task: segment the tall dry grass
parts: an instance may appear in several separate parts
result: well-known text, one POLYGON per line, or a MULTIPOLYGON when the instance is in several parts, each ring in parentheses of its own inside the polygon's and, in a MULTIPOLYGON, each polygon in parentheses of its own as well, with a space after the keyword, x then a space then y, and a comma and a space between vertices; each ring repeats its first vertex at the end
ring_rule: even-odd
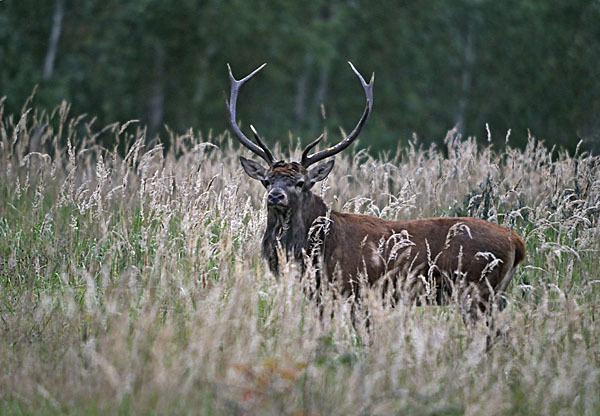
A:
MULTIPOLYGON (((260 257, 260 242, 266 219, 262 186, 247 179, 238 163, 239 152, 226 135, 204 137, 194 132, 172 137, 169 151, 145 138, 145 130, 135 122, 111 125, 99 132, 85 117, 71 117, 66 103, 49 114, 26 107, 20 116, 0 114, 0 414, 104 414, 108 413, 209 414, 600 414, 599 250, 600 246, 600 158, 583 153, 572 155, 548 149, 532 138, 525 150, 509 148, 499 151, 449 132, 445 147, 422 149, 414 139, 408 146, 377 159, 355 148, 337 157, 333 175, 316 189, 333 208, 398 219, 432 216, 472 215, 515 228, 527 241, 528 256, 507 291, 508 307, 495 318, 505 335, 486 350, 487 327, 481 323, 466 326, 457 307, 383 307, 377 298, 367 298, 372 324, 368 334, 352 325, 347 300, 326 298, 324 319, 313 302, 306 298, 297 268, 290 263, 279 278, 272 275, 260 257), (114 149, 98 145, 98 134, 113 136, 114 149)), ((296 144, 275 150, 281 158, 300 157, 296 144)))

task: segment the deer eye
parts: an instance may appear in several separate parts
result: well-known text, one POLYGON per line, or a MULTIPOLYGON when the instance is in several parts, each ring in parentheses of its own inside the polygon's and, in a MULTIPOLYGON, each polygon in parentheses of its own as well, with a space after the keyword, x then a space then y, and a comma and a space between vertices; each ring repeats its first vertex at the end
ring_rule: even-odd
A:
POLYGON ((295 183, 295 187, 299 189, 303 188, 304 186, 304 182, 303 180, 299 180, 299 181, 295 183))
POLYGON ((263 180, 262 179, 262 183, 266 188, 270 186, 271 184, 271 182, 267 179, 263 180))

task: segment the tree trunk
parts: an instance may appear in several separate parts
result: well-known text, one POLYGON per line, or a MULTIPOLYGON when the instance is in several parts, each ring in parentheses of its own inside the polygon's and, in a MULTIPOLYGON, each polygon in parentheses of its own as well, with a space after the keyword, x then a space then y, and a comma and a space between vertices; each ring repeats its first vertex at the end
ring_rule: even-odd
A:
POLYGON ((306 119, 307 101, 308 91, 309 85, 308 85, 311 69, 314 59, 312 53, 306 53, 304 60, 304 68, 296 82, 296 93, 294 107, 294 120, 293 131, 296 131, 304 125, 306 119))
POLYGON ((57 53, 59 39, 61 34, 64 11, 65 0, 56 0, 54 10, 52 27, 49 39, 49 44, 44 63, 42 77, 45 81, 49 79, 53 76, 54 65, 57 53))
MULTIPOLYGON (((315 100, 316 104, 320 107, 325 103, 327 93, 329 85, 329 78, 331 63, 331 59, 325 59, 322 63, 319 69, 317 88, 315 94, 315 100)), ((311 117, 310 131, 316 131, 319 121, 319 117, 311 117)))
POLYGON ((462 69, 460 95, 458 101, 458 112, 455 125, 459 133, 464 134, 465 124, 465 114, 467 109, 469 92, 471 88, 473 66, 475 59, 474 43, 473 36, 474 26, 472 20, 468 24, 464 50, 464 59, 462 69))
POLYGON ((156 134, 163 120, 164 114, 165 86, 165 57, 166 53, 164 48, 161 44, 157 43, 154 48, 154 61, 153 68, 154 72, 151 90, 149 124, 149 132, 148 137, 151 138, 156 134))

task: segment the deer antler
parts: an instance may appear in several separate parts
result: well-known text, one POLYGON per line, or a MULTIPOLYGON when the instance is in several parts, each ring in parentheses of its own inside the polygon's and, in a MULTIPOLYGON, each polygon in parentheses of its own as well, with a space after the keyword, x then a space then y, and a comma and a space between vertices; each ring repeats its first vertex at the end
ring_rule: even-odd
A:
POLYGON ((227 63, 231 87, 230 100, 226 101, 229 117, 229 121, 232 129, 239 141, 250 150, 261 157, 271 166, 274 162, 274 157, 268 148, 261 139, 253 126, 250 127, 258 144, 258 146, 246 137, 239 127, 236 120, 236 106, 239 89, 242 85, 262 69, 267 64, 265 63, 248 75, 240 80, 236 80, 233 75, 230 65, 227 63))
POLYGON ((373 73, 369 83, 367 84, 363 77, 356 69, 351 62, 348 62, 352 70, 358 77, 363 87, 366 97, 366 105, 362 116, 358 123, 352 132, 336 145, 308 156, 308 152, 318 144, 323 137, 322 135, 306 147, 303 152, 301 162, 302 166, 306 168, 311 165, 317 162, 340 152, 350 145, 358 136, 368 117, 372 109, 373 103, 373 95, 374 73, 373 73))

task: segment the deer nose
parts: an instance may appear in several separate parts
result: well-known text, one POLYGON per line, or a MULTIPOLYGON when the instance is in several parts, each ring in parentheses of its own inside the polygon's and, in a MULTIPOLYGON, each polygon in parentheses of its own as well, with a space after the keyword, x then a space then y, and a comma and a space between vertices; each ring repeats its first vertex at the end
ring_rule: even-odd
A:
POLYGON ((268 194, 267 199, 268 204, 273 205, 285 205, 287 201, 286 195, 284 191, 278 188, 276 188, 271 190, 268 194))

